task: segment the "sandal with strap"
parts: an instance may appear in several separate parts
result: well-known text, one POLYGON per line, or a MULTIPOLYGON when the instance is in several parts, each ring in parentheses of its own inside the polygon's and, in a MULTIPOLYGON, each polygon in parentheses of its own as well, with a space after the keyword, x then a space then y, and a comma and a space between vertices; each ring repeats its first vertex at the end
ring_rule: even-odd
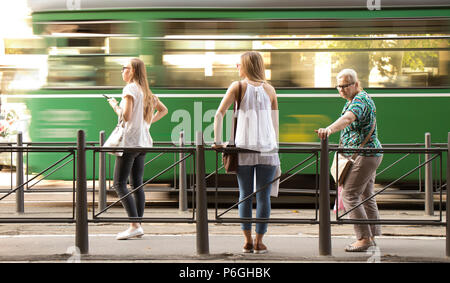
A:
POLYGON ((268 252, 267 247, 263 244, 257 244, 259 245, 255 245, 254 252, 256 254, 263 254, 268 252))
POLYGON ((365 252, 371 247, 377 245, 372 241, 367 244, 362 246, 355 246, 352 244, 349 245, 345 247, 345 251, 348 252, 365 252))
POLYGON ((254 250, 253 244, 251 243, 246 243, 243 248, 243 252, 246 253, 252 253, 254 250))

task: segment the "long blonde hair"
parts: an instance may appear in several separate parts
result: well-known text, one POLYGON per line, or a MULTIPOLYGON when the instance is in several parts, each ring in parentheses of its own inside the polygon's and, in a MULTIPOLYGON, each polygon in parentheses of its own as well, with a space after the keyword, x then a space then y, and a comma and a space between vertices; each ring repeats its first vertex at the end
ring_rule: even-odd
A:
POLYGON ((147 123, 150 123, 152 118, 154 107, 154 95, 149 87, 146 70, 144 62, 138 58, 133 58, 130 62, 133 72, 132 81, 139 85, 144 94, 143 105, 144 105, 143 118, 147 123))
POLYGON ((265 82, 266 78, 265 77, 265 71, 264 62, 262 57, 260 53, 255 51, 247 51, 241 55, 241 68, 243 68, 243 70, 248 79, 252 81, 259 82, 265 82))

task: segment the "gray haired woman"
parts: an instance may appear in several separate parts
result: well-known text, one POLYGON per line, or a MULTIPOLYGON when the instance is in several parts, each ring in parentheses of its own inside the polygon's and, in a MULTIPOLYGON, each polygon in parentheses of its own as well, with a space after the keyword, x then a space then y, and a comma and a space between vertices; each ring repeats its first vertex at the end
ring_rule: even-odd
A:
MULTIPOLYGON (((381 148, 381 144, 378 139, 378 135, 376 121, 376 108, 374 102, 368 94, 361 88, 355 71, 351 69, 344 69, 337 76, 337 80, 338 84, 337 88, 341 97, 347 100, 342 112, 340 118, 326 128, 321 128, 317 130, 319 138, 323 139, 336 132, 341 131, 340 138, 341 145, 346 148, 359 148, 368 135, 368 142, 363 146, 367 148, 381 148)), ((375 176, 376 171, 382 160, 382 153, 366 153, 360 152, 343 183, 342 197, 345 210, 350 210, 355 207, 363 200, 368 198, 373 195, 375 176)), ((357 224, 354 225, 357 241, 349 245, 344 249, 348 252, 365 252, 369 248, 376 245, 374 240, 376 236, 381 235, 380 225, 357 224)), ((372 219, 379 219, 378 208, 374 197, 370 199, 350 212, 349 215, 350 219, 357 219, 361 220, 372 219)))

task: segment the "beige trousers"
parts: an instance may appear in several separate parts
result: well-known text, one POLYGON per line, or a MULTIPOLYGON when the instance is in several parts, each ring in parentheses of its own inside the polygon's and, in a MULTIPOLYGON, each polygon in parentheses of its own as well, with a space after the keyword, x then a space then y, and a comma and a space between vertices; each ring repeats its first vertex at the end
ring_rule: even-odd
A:
MULTIPOLYGON (((345 210, 348 211, 366 199, 374 194, 374 186, 376 171, 382 160, 382 156, 358 156, 355 161, 343 184, 342 197, 345 210)), ((370 219, 379 219, 379 214, 375 196, 349 213, 350 219, 361 219, 365 220, 370 219)), ((381 230, 380 225, 359 224, 355 224, 354 228, 357 239, 373 237, 381 235, 381 230)))

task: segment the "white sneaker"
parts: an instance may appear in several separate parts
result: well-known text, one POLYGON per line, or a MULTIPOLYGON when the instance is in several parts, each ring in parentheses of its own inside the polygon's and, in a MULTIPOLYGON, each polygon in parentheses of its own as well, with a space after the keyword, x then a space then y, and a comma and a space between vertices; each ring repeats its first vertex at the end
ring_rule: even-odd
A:
POLYGON ((130 228, 125 231, 118 233, 116 237, 116 240, 124 240, 132 238, 141 238, 144 234, 142 227, 141 227, 134 229, 130 228))

